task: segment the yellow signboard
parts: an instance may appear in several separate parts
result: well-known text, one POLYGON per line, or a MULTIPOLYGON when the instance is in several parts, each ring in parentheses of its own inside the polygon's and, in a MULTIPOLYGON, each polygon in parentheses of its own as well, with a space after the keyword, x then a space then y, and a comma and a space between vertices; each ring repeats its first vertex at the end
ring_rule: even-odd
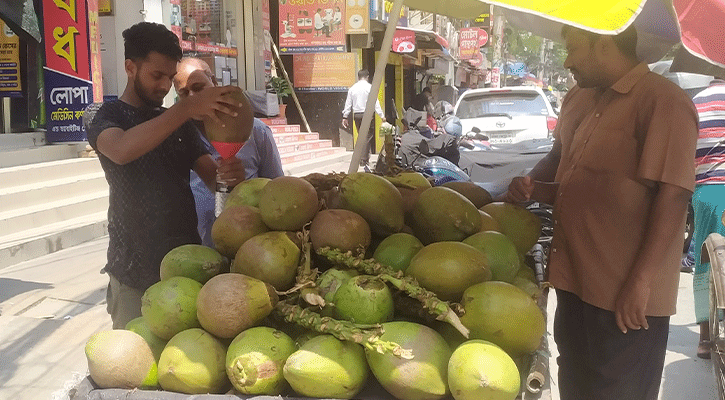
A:
POLYGON ((356 55, 353 53, 310 53, 306 54, 296 54, 293 56, 294 76, 294 87, 298 91, 339 92, 345 92, 355 83, 356 65, 356 55))
POLYGON ((98 11, 99 15, 111 15, 113 10, 113 8, 112 4, 113 0, 98 0, 98 11))
POLYGON ((20 67, 19 60, 19 37, 0 19, 0 96, 4 97, 21 95, 20 67))

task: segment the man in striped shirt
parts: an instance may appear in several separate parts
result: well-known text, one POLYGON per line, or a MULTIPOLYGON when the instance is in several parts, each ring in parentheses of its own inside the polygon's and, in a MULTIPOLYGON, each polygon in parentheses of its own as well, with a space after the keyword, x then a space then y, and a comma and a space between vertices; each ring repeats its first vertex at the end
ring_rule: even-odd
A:
POLYGON ((696 178, 696 185, 692 200, 694 214, 694 230, 693 239, 695 258, 695 270, 693 282, 696 321, 700 326, 700 337, 697 353, 699 358, 710 358, 710 341, 708 324, 709 312, 709 263, 701 263, 702 245, 709 234, 715 232, 725 235, 725 228, 721 222, 721 218, 725 209, 725 80, 714 79, 709 87, 698 94, 693 99, 699 115, 699 133, 695 158, 696 178))

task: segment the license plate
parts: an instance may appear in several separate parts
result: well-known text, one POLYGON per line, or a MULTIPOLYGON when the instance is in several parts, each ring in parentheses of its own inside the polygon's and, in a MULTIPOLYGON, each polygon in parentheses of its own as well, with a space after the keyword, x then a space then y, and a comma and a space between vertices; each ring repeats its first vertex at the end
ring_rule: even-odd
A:
POLYGON ((512 143, 515 136, 513 133, 490 133, 489 136, 489 142, 493 144, 512 143))

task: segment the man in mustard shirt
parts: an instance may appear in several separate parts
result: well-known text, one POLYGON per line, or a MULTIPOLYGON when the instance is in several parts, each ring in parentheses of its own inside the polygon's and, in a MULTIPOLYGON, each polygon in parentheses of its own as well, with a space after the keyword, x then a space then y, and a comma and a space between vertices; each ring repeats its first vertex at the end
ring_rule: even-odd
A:
POLYGON ((638 61, 636 54, 637 35, 633 26, 617 36, 603 36, 567 27, 562 32, 569 53, 564 65, 572 72, 577 83, 564 100, 552 150, 527 176, 513 179, 506 197, 506 201, 517 202, 533 199, 554 205, 554 233, 548 266, 549 280, 557 290, 557 308, 554 324, 554 336, 559 352, 559 383, 561 399, 657 399, 667 343, 670 316, 675 313, 686 208, 694 187, 693 158, 697 136, 697 114, 692 102, 685 92, 638 61))

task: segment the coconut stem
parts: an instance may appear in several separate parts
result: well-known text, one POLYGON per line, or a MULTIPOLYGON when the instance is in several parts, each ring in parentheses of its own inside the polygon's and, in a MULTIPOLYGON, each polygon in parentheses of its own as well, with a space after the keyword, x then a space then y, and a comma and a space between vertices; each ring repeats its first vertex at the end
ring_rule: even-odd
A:
POLYGON ((352 253, 326 247, 318 250, 318 254, 337 264, 352 268, 366 274, 375 275, 402 291, 421 302, 424 308, 428 309, 430 313, 436 316, 436 319, 447 322, 457 329, 467 339, 470 332, 461 322, 458 316, 453 310, 449 304, 437 298, 435 294, 421 287, 413 277, 407 276, 401 271, 396 271, 389 267, 379 263, 372 259, 365 260, 360 257, 355 257, 352 253))
POLYGON ((316 284, 318 273, 317 269, 311 269, 311 250, 312 246, 308 224, 303 227, 302 231, 297 233, 298 237, 301 241, 301 259, 297 269, 296 284, 293 288, 281 294, 288 295, 300 290, 300 295, 304 301, 312 305, 321 307, 325 307, 325 299, 319 294, 319 290, 316 284))
POLYGON ((383 332, 382 326, 377 325, 372 329, 363 329, 350 322, 337 320, 327 317, 323 317, 319 314, 309 309, 305 309, 288 301, 280 301, 275 307, 287 322, 294 323, 306 328, 322 333, 331 334, 340 340, 353 342, 363 345, 365 348, 376 351, 382 354, 389 353, 401 358, 408 359, 413 359, 412 351, 408 349, 404 349, 396 343, 380 340, 380 336, 383 332))

